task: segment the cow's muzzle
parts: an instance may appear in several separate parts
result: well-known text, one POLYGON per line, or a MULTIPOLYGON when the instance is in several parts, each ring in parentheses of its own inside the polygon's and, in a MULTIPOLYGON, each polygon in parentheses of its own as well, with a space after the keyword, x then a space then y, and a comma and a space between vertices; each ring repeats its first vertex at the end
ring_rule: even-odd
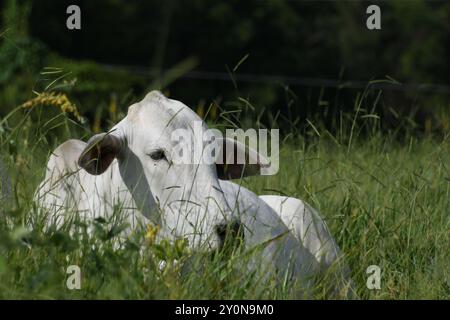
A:
POLYGON ((220 243, 219 244, 219 251, 223 251, 223 250, 227 251, 231 249, 232 250, 236 248, 241 246, 244 240, 244 233, 243 226, 238 220, 233 220, 227 223, 223 223, 216 225, 215 230, 219 238, 220 243))

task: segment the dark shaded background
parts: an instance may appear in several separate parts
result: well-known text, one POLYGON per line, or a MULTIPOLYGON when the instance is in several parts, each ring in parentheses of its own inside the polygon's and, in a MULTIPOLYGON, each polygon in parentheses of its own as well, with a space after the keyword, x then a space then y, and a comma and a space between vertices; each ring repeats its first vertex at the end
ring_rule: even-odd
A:
MULTIPOLYGON (((91 118, 95 116, 96 109, 108 104, 112 94, 119 97, 140 97, 155 83, 173 97, 183 101, 195 109, 214 101, 225 110, 236 107, 236 97, 242 97, 251 102, 265 124, 280 126, 297 118, 300 127, 306 118, 319 118, 330 127, 342 113, 354 110, 358 97, 370 81, 383 79, 387 81, 371 87, 365 98, 365 110, 381 114, 385 126, 397 126, 401 117, 409 117, 417 123, 420 130, 443 130, 447 130, 448 123, 443 123, 441 113, 449 111, 450 77, 450 3, 446 1, 325 1, 269 0, 226 1, 212 0, 179 1, 175 0, 155 1, 98 0, 94 1, 9 1, 1 3, 3 29, 14 33, 14 46, 21 48, 24 57, 20 58, 10 47, 12 41, 3 41, 0 51, 0 62, 8 64, 0 78, 5 84, 25 69, 36 74, 44 66, 62 66, 71 71, 78 82, 72 90, 84 114, 91 118), (366 6, 376 3, 382 8, 382 30, 371 31, 366 28, 366 6), (82 29, 69 31, 66 27, 66 7, 78 3, 82 12, 82 29), (158 81, 171 70, 178 70, 171 81, 158 81), (233 68, 246 57, 234 73, 233 68)), ((125 108, 130 98, 119 101, 120 108, 125 108)))

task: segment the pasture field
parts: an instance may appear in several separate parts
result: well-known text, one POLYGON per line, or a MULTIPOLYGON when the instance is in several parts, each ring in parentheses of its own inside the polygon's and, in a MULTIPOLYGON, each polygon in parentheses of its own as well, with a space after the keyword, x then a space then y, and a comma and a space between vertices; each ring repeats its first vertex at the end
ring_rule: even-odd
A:
MULTIPOLYGON (((319 210, 346 257, 359 297, 363 299, 450 299, 450 136, 426 134, 419 136, 406 133, 382 132, 376 126, 360 135, 360 125, 355 123, 356 114, 349 116, 348 121, 332 134, 319 125, 312 125, 308 135, 300 135, 295 132, 281 141, 280 168, 278 175, 246 178, 240 183, 259 194, 282 194, 300 198, 319 210), (369 290, 365 284, 369 275, 366 271, 371 264, 381 268, 381 285, 379 290, 369 290)), ((257 275, 244 272, 238 263, 246 253, 237 250, 227 254, 207 255, 194 259, 181 240, 175 244, 152 242, 151 230, 137 230, 116 250, 113 245, 124 225, 117 221, 93 221, 94 235, 88 238, 83 232, 71 234, 65 229, 44 231, 41 212, 32 201, 33 194, 43 175, 48 155, 57 145, 70 137, 86 139, 90 136, 86 126, 77 122, 73 115, 55 112, 50 114, 38 107, 26 110, 20 107, 0 120, 1 199, 0 214, 0 298, 5 299, 182 299, 292 299, 289 283, 274 285, 273 281, 261 282, 257 275), (69 290, 66 286, 68 265, 78 265, 82 271, 81 290, 69 290), (162 271, 159 267, 160 258, 168 263, 162 271), (195 261, 192 267, 186 267, 190 261, 195 261)), ((328 298, 319 284, 314 294, 314 298, 328 298)))

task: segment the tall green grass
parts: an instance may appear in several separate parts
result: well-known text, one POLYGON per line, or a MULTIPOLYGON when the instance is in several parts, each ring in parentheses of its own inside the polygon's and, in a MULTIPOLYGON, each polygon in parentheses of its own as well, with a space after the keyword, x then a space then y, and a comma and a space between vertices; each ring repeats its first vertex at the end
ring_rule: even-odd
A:
MULTIPOLYGON (((356 105, 354 114, 345 115, 337 121, 337 129, 333 134, 317 122, 309 119, 310 131, 301 136, 292 128, 294 134, 286 136, 281 145, 280 168, 278 175, 246 178, 242 184, 259 194, 283 194, 303 199, 319 210, 346 257, 359 297, 366 299, 450 299, 450 140, 448 135, 439 137, 428 136, 416 137, 407 133, 381 132, 377 117, 369 117, 356 105), (369 265, 378 265, 382 270, 381 290, 369 290, 366 286, 367 277, 366 270, 369 265)), ((277 299, 293 298, 289 285, 277 286, 273 281, 261 282, 257 274, 244 273, 238 261, 244 253, 237 251, 226 257, 192 254, 181 242, 176 245, 165 243, 156 244, 145 238, 146 230, 136 230, 119 250, 113 246, 122 227, 121 223, 100 220, 92 223, 95 231, 91 238, 84 233, 72 234, 65 229, 45 231, 39 217, 40 211, 32 201, 34 191, 43 176, 48 154, 60 143, 69 138, 87 138, 90 133, 69 116, 40 108, 26 111, 19 108, 0 121, 0 158, 11 186, 3 185, 0 212, 0 298, 30 298, 34 299, 75 298, 101 299, 106 298, 129 299, 177 298, 250 299, 260 298, 277 299), (66 268, 73 264, 80 266, 82 273, 82 290, 68 290, 66 268), (158 264, 161 259, 167 260, 167 267, 161 271, 158 264)), ((325 298, 329 297, 318 289, 314 297, 325 298)))

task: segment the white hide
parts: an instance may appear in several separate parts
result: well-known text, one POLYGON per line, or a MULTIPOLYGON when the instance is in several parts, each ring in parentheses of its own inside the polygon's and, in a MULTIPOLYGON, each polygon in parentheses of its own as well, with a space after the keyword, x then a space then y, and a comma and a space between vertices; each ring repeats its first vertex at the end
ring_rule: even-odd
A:
POLYGON ((170 132, 180 128, 189 128, 191 122, 201 120, 195 113, 179 101, 168 99, 158 92, 151 92, 140 102, 130 107, 128 115, 111 130, 110 134, 115 135, 123 143, 122 152, 102 174, 90 175, 76 163, 86 147, 86 143, 78 140, 69 140, 57 148, 48 161, 45 179, 40 185, 35 196, 36 201, 49 212, 51 220, 60 225, 69 212, 88 219, 107 217, 113 213, 116 205, 128 216, 132 229, 140 224, 150 222, 161 226, 160 236, 170 239, 186 237, 193 248, 204 246, 209 249, 217 249, 219 240, 214 233, 215 226, 224 222, 237 219, 243 225, 246 249, 262 246, 262 262, 269 272, 276 272, 291 279, 300 279, 306 288, 312 283, 313 277, 328 269, 339 257, 339 249, 325 224, 316 211, 298 199, 269 195, 259 196, 235 183, 218 179, 215 165, 200 164, 194 165, 173 164, 171 160, 178 155, 171 151, 170 132), (147 156, 156 148, 160 148, 166 151, 168 160, 154 161, 147 156))

